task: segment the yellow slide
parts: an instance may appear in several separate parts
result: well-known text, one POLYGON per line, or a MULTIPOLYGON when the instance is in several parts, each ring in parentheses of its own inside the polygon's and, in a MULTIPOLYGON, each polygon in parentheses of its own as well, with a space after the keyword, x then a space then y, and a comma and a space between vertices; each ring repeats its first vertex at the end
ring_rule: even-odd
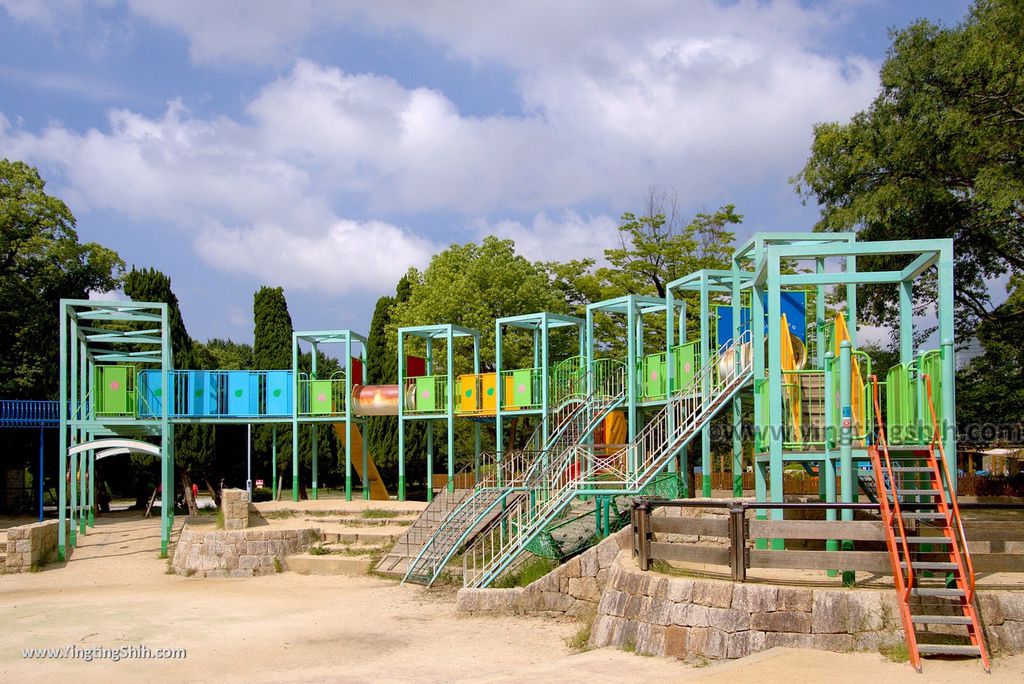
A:
MULTIPOLYGON (((865 424, 864 407, 864 400, 865 384, 861 375, 859 364, 856 357, 852 357, 851 367, 851 397, 854 433, 858 434, 862 431, 865 424)), ((841 313, 837 313, 835 320, 834 345, 835 362, 838 367, 841 344, 844 341, 852 341, 848 329, 845 318, 841 313)), ((838 392, 838 386, 833 390, 838 392)))
MULTIPOLYGON (((371 500, 389 500, 390 496, 380 476, 372 457, 368 457, 370 496, 371 500)), ((358 476, 362 479, 362 458, 363 442, 360 430, 357 425, 352 425, 351 463, 358 476)), ((347 439, 347 430, 344 422, 334 424, 334 429, 344 449, 347 439)))

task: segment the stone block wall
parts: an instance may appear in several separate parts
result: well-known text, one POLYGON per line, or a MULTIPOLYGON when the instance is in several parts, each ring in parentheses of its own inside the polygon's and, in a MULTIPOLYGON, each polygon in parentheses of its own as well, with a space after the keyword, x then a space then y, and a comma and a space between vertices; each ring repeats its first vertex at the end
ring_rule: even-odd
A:
MULTIPOLYGON (((643 653, 684 658, 733 659, 778 646, 840 651, 875 651, 904 641, 895 594, 892 590, 807 588, 667 576, 640 572, 627 551, 618 557, 600 601, 589 644, 593 647, 613 646, 643 653)), ((991 590, 978 592, 978 603, 991 653, 1024 651, 1024 592, 991 590)))
POLYGON ((249 508, 248 491, 240 489, 224 489, 221 493, 221 505, 224 521, 224 529, 231 530, 249 528, 249 508))
POLYGON ((206 526, 185 526, 178 540, 172 560, 172 568, 178 574, 189 576, 212 577, 248 577, 274 573, 288 566, 286 556, 304 551, 310 546, 323 538, 319 529, 272 530, 265 528, 251 528, 243 530, 213 530, 206 526))
POLYGON ((56 519, 9 528, 7 532, 7 547, 5 571, 9 573, 15 573, 29 571, 33 566, 40 567, 55 559, 58 539, 59 523, 56 519))
POLYGON ((605 589, 616 558, 622 549, 628 548, 631 542, 631 530, 627 528, 610 536, 598 544, 561 565, 550 573, 527 586, 508 589, 480 589, 464 588, 457 593, 457 610, 467 613, 503 612, 514 613, 537 613, 549 616, 581 616, 594 612, 605 589))

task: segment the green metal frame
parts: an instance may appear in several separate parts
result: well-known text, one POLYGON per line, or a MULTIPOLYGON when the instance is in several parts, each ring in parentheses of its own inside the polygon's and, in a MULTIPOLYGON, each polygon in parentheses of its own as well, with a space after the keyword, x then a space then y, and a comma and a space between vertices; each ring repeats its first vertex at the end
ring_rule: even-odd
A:
MULTIPOLYGON (((473 374, 480 374, 480 334, 475 330, 452 324, 401 327, 398 331, 398 371, 399 405, 398 413, 399 449, 398 498, 404 502, 406 495, 405 443, 405 422, 411 420, 427 420, 427 501, 432 500, 433 460, 433 420, 446 422, 448 455, 447 461, 448 491, 454 491, 455 420, 457 413, 455 404, 456 388, 455 359, 455 340, 462 338, 471 338, 473 343, 473 374), (407 338, 422 340, 425 346, 426 372, 428 376, 434 375, 434 343, 439 340, 445 344, 446 359, 445 402, 443 409, 432 413, 419 413, 406 406, 406 382, 405 355, 407 338)), ((474 423, 475 462, 479 465, 481 436, 479 423, 474 423)))

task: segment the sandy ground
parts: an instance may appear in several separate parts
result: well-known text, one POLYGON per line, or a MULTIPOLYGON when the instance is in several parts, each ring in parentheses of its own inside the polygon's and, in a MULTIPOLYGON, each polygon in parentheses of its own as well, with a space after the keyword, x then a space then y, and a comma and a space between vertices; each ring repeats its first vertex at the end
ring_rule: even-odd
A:
MULTIPOLYGON (((235 681, 458 682, 567 681, 612 682, 738 681, 778 682, 827 681, 833 682, 922 681, 907 665, 891 664, 876 654, 844 654, 778 649, 735 662, 698 667, 670 659, 643 657, 608 649, 575 654, 564 641, 579 629, 576 623, 517 617, 468 617, 456 615, 452 591, 427 591, 376 578, 306 576, 289 573, 250 579, 196 579, 166 574, 166 562, 157 558, 159 537, 157 521, 124 514, 102 519, 65 566, 50 566, 40 573, 0 576, 0 681, 39 681, 71 676, 77 681, 235 681), (185 660, 139 660, 25 659, 22 648, 69 646, 117 649, 127 645, 187 649, 185 660)), ((985 677, 977 660, 926 661, 925 669, 929 682, 1019 682, 1024 680, 1024 656, 996 659, 992 677, 985 677)))

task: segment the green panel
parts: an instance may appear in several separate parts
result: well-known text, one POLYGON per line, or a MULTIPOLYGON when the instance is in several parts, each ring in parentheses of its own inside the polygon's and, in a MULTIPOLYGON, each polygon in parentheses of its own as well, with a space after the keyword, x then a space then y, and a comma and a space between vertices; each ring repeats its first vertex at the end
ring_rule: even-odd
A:
POLYGON ((520 407, 529 406, 534 403, 533 394, 533 369, 521 369, 512 371, 513 387, 513 397, 515 406, 520 407))
POLYGON ((435 378, 431 376, 416 377, 416 388, 415 411, 434 411, 437 407, 437 399, 435 395, 435 378))
POLYGON ((675 389, 680 389, 692 382, 697 370, 697 357, 696 353, 697 343, 694 342, 676 347, 674 355, 675 365, 675 389))
POLYGON ((97 393, 100 398, 100 404, 98 413, 115 414, 121 414, 126 412, 128 389, 128 366, 105 366, 97 376, 97 382, 101 383, 97 393))
POLYGON ((643 365, 643 394, 645 397, 656 398, 664 397, 666 393, 666 374, 667 364, 663 353, 649 355, 645 357, 643 365))
MULTIPOLYGON (((945 435, 943 427, 944 419, 942 401, 942 365, 941 354, 939 350, 932 350, 921 355, 920 364, 920 370, 922 374, 927 374, 931 380, 931 394, 935 412, 936 423, 945 435)), ((931 412, 927 404, 927 387, 925 387, 925 404, 922 408, 922 418, 925 430, 925 441, 930 441, 933 433, 933 425, 931 412)))
POLYGON ((329 380, 314 380, 310 382, 310 413, 314 415, 327 415, 332 413, 332 382, 329 380))

